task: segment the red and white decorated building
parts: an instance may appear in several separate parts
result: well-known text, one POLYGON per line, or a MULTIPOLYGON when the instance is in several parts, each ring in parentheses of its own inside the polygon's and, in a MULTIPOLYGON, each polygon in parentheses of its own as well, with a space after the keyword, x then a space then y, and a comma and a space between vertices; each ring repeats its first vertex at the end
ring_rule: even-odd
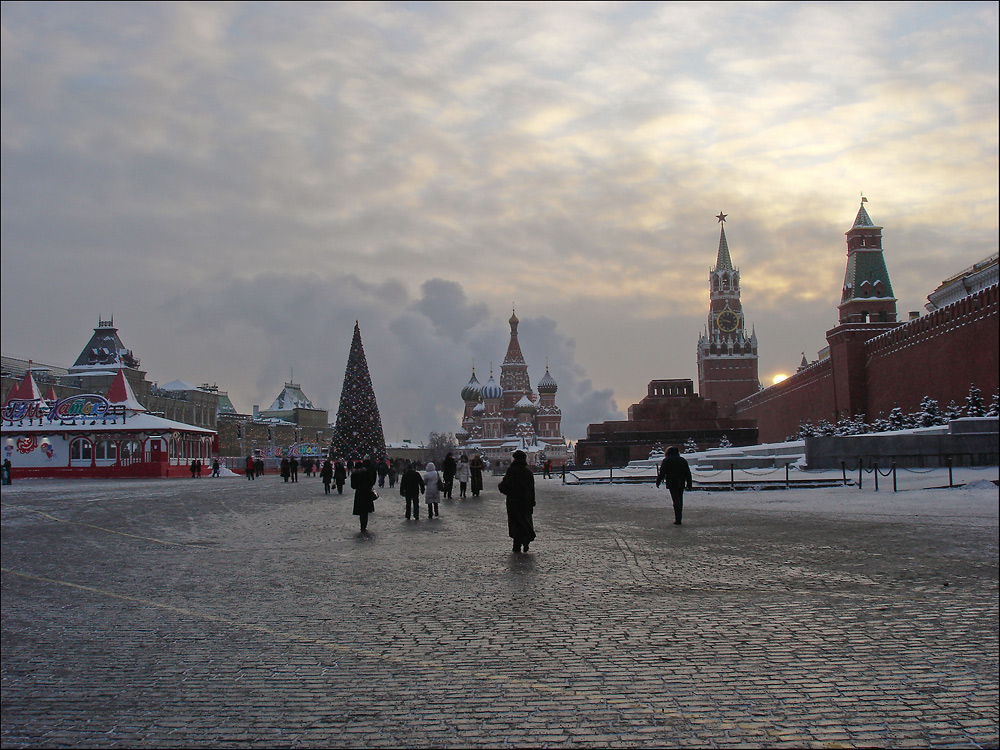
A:
POLYGON ((166 419, 149 413, 137 400, 123 370, 119 367, 106 394, 84 393, 57 399, 50 386, 47 396, 42 395, 29 367, 19 385, 10 392, 0 411, 0 435, 4 459, 10 459, 13 478, 34 477, 158 477, 189 476, 191 462, 199 459, 206 468, 219 447, 215 431, 166 419))

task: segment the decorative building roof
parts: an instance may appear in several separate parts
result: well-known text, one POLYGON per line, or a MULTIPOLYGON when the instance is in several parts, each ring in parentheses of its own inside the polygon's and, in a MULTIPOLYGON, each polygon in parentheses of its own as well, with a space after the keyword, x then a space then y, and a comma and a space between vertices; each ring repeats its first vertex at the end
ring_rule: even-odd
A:
POLYGON ((495 382, 492 371, 489 380, 482 386, 481 393, 483 400, 498 400, 502 398, 503 394, 503 389, 495 382))
POLYGON ((733 266, 723 225, 721 229, 719 245, 715 270, 733 270, 733 266))
POLYGON ((124 373, 124 370, 120 367, 106 395, 109 402, 116 405, 123 405, 128 409, 135 412, 143 412, 147 411, 137 399, 124 373))
POLYGON ((863 204, 868 201, 864 198, 849 236, 870 238, 872 245, 852 246, 849 239, 849 250, 842 297, 842 304, 850 300, 875 298, 886 299, 895 299, 881 244, 880 234, 873 234, 869 232, 853 232, 857 229, 882 229, 873 223, 863 204))
POLYGON ((861 227, 870 228, 875 228, 876 226, 871 219, 866 210, 864 204, 868 200, 862 196, 862 202, 852 228, 857 228, 861 227))
POLYGON ((313 409, 315 408, 311 402, 302 391, 300 385, 290 382, 286 382, 282 391, 275 400, 270 409, 266 410, 272 412, 285 411, 289 411, 296 408, 313 409))
POLYGON ((480 397, 482 386, 476 378, 474 367, 473 370, 472 375, 468 384, 463 389, 461 393, 462 399, 467 402, 472 401, 477 401, 480 397))
POLYGON ((514 406, 515 412, 522 413, 531 413, 536 411, 536 404, 526 396, 522 396, 514 406))
POLYGON ((556 382, 552 377, 547 366, 544 376, 539 381, 537 385, 537 389, 539 393, 556 393, 558 386, 556 382))
POLYGON ((92 369, 111 371, 122 365, 136 370, 139 366, 139 361, 133 354, 131 350, 126 349, 119 336, 112 320, 108 321, 99 320, 99 326, 95 329, 91 338, 71 368, 69 372, 77 372, 81 370, 92 369))
POLYGON ((6 400, 16 399, 31 400, 36 400, 41 399, 41 392, 32 375, 29 363, 29 367, 25 372, 21 382, 10 391, 6 400))

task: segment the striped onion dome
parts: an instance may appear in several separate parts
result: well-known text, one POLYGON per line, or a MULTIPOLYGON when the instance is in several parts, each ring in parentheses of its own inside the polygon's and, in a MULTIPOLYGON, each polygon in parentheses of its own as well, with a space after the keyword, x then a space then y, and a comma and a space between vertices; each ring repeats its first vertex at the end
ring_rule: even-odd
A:
POLYGON ((478 401, 481 393, 482 387, 475 375, 474 369, 469 383, 462 389, 461 395, 463 400, 467 402, 472 401, 478 401))
POLYGON ((502 398, 503 394, 503 390, 495 381, 492 374, 486 384, 483 385, 480 392, 483 400, 498 400, 502 398))

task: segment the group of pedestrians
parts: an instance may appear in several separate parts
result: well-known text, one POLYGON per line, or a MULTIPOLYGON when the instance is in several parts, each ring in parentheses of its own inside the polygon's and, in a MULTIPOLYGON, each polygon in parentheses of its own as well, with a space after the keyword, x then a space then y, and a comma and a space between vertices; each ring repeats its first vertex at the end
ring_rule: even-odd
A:
MULTIPOLYGON (((450 451, 445 457, 440 472, 433 461, 428 463, 422 476, 415 463, 407 463, 400 476, 399 491, 405 502, 405 519, 420 520, 421 495, 426 505, 428 520, 438 518, 441 499, 452 499, 454 481, 459 481, 459 498, 465 498, 470 484, 472 497, 478 497, 483 489, 484 460, 477 453, 471 460, 464 454, 456 461, 450 451)), ((367 532, 368 516, 375 511, 374 501, 378 496, 375 487, 384 487, 387 479, 391 488, 395 486, 398 469, 389 461, 376 462, 367 454, 362 460, 352 462, 349 467, 339 460, 326 459, 319 471, 325 494, 331 494, 331 486, 336 486, 338 494, 342 494, 349 472, 350 486, 354 491, 353 515, 359 516, 361 533, 367 532)), ((528 552, 529 546, 536 538, 533 521, 535 503, 534 476, 528 465, 525 452, 518 450, 513 453, 511 462, 498 486, 498 490, 505 495, 509 536, 512 540, 514 553, 528 552)), ((682 524, 683 491, 692 489, 692 476, 689 466, 676 447, 670 447, 657 474, 656 486, 665 483, 671 495, 676 525, 682 524)), ((293 457, 282 461, 280 472, 284 481, 297 482, 298 461, 293 457)), ((254 458, 247 456, 247 477, 252 480, 257 473, 254 458)), ((551 466, 545 466, 545 476, 551 476, 551 466)))

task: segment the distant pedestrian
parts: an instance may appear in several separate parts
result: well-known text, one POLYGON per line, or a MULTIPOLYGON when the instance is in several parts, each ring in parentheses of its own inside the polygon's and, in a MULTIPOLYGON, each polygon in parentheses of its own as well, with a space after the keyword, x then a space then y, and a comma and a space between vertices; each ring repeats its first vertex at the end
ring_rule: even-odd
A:
POLYGON ((5 458, 2 467, 2 484, 8 486, 12 484, 12 464, 9 458, 5 458))
POLYGON ((343 494, 343 490, 347 477, 347 471, 342 461, 338 459, 335 461, 334 468, 334 482, 336 486, 338 494, 343 494))
POLYGON ((384 489, 385 481, 388 475, 388 464, 387 460, 380 460, 376 466, 376 468, 378 479, 378 486, 384 489))
POLYGON ((463 454, 458 463, 456 473, 456 478, 458 479, 460 488, 460 498, 465 498, 470 477, 471 471, 467 455, 463 454))
POLYGON ((671 496, 675 518, 674 525, 682 525, 683 495, 685 487, 689 492, 693 488, 691 471, 687 461, 680 454, 679 450, 675 445, 667 449, 665 457, 661 464, 656 481, 656 488, 660 486, 661 482, 665 482, 671 496))
POLYGON ((451 500, 454 480, 457 470, 457 464, 450 451, 448 452, 442 464, 443 496, 451 500))
POLYGON ((425 492, 425 483, 419 472, 409 463, 400 480, 400 494, 405 498, 405 517, 408 521, 411 517, 411 509, 414 520, 419 520, 419 511, 420 495, 425 492))
POLYGON ((198 470, 197 463, 194 459, 190 463, 189 469, 191 476, 191 478, 195 478, 196 474, 198 470))
POLYGON ((434 462, 428 462, 426 468, 424 476, 425 492, 425 499, 428 510, 428 519, 439 517, 439 503, 444 484, 440 474, 436 469, 434 462))
POLYGON ((293 483, 297 482, 298 476, 299 462, 295 456, 292 456, 289 462, 290 474, 291 480, 293 483))
POLYGON ((368 515, 374 511, 374 503, 375 495, 374 488, 377 478, 374 468, 366 455, 366 462, 356 462, 351 473, 351 486, 355 491, 353 515, 359 516, 361 533, 366 532, 368 523, 368 515))
POLYGON ((399 472, 400 467, 397 460, 389 462, 388 469, 388 480, 390 489, 395 487, 399 472))
POLYGON ((212 477, 219 477, 221 468, 219 460, 217 458, 213 460, 212 469, 212 477))
POLYGON ((483 489, 483 472, 485 467, 483 459, 481 455, 477 453, 471 460, 469 464, 470 470, 470 476, 471 492, 473 497, 478 497, 483 489))
POLYGON ((513 540, 513 553, 528 552, 529 545, 536 537, 533 525, 533 509, 535 505, 534 477, 527 463, 527 455, 519 449, 512 454, 512 461, 498 487, 499 491, 506 496, 509 535, 513 540))
POLYGON ((323 464, 320 472, 320 476, 324 486, 324 494, 330 494, 334 471, 332 463, 328 458, 323 464))
POLYGON ((252 456, 248 455, 246 459, 245 466, 246 476, 248 481, 254 481, 256 474, 256 467, 255 462, 252 456))
POLYGON ((255 473, 256 477, 260 477, 264 475, 264 461, 262 457, 257 457, 254 462, 255 473))
POLYGON ((287 457, 283 457, 280 462, 279 469, 280 476, 282 477, 283 481, 287 483, 290 479, 291 473, 290 463, 287 457))

